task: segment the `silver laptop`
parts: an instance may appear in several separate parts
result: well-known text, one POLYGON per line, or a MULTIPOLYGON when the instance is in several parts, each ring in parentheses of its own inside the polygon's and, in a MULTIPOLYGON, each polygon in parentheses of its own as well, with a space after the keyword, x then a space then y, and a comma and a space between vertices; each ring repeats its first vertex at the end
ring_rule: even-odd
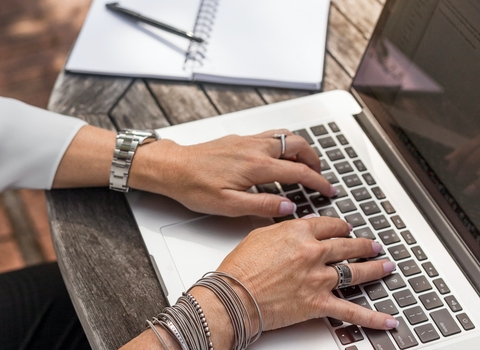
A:
MULTIPOLYGON (((328 318, 314 320, 264 334, 251 348, 264 350, 301 349, 343 350, 390 349, 480 349, 480 233, 480 147, 474 145, 480 138, 480 23, 480 2, 476 0, 432 0, 426 1, 388 0, 349 92, 333 91, 157 130, 161 136, 185 145, 199 143, 233 133, 247 135, 274 128, 287 128, 304 137, 318 153, 322 162, 322 173, 341 193, 332 200, 297 184, 262 184, 250 190, 286 196, 297 203, 296 215, 274 220, 287 220, 313 213, 343 218, 354 226, 352 237, 365 237, 383 243, 385 252, 382 257, 397 261, 395 274, 381 280, 339 290, 338 296, 363 306, 392 314, 400 321, 400 327, 393 331, 373 331, 328 318)), ((137 191, 127 196, 168 301, 173 304, 179 295, 207 271, 214 270, 230 250, 252 229, 273 223, 273 219, 253 217, 227 218, 193 213, 169 198, 137 191)))

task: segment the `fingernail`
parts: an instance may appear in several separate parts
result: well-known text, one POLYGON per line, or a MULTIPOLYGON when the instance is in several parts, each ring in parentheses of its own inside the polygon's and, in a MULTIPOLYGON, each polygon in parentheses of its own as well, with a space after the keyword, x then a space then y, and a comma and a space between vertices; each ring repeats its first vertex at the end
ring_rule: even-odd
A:
POLYGON ((280 204, 279 214, 282 215, 286 215, 293 214, 296 210, 296 204, 292 202, 288 201, 282 201, 280 204))
POLYGON ((337 196, 339 192, 338 188, 337 190, 332 184, 330 187, 330 196, 333 197, 337 196))
POLYGON ((353 229, 353 226, 349 223, 347 223, 350 233, 353 229))
POLYGON ((399 325, 399 321, 395 319, 387 319, 385 322, 385 327, 390 329, 395 328, 397 328, 399 325))
POLYGON ((301 217, 301 219, 307 219, 315 217, 316 217, 318 216, 314 213, 310 214, 309 214, 305 216, 301 217))
POLYGON ((383 247, 382 246, 382 245, 377 242, 372 242, 372 248, 375 253, 377 253, 381 252, 383 247))
POLYGON ((395 270, 396 268, 396 264, 394 262, 388 261, 383 264, 383 268, 385 273, 389 273, 395 270))

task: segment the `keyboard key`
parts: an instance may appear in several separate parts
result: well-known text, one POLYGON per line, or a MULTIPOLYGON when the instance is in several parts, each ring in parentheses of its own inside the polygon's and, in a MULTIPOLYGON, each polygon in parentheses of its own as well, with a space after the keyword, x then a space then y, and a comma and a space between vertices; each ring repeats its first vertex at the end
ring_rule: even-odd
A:
POLYGON ((382 202, 381 204, 387 214, 391 214, 395 213, 395 210, 389 201, 384 201, 386 202, 382 202))
POLYGON ((414 260, 408 260, 408 261, 400 263, 398 265, 399 270, 402 271, 402 272, 406 277, 417 274, 421 272, 420 269, 414 260))
POLYGON ((375 187, 371 189, 377 199, 385 199, 386 197, 382 190, 378 187, 375 187))
POLYGON ((342 162, 334 164, 334 166, 338 172, 339 174, 343 174, 348 173, 353 171, 353 169, 348 161, 343 161, 345 162, 342 162))
POLYGON ((424 294, 418 297, 426 309, 429 310, 437 308, 443 306, 443 303, 440 298, 436 293, 437 292, 429 292, 431 293, 424 294))
POLYGON ((342 321, 331 317, 327 317, 327 318, 329 322, 332 327, 338 327, 343 325, 343 322, 342 321))
POLYGON ((458 302, 454 296, 448 296, 444 298, 444 299, 447 305, 450 307, 451 311, 456 312, 461 311, 462 309, 461 305, 458 302))
POLYGON ((472 323, 470 319, 467 315, 466 313, 464 313, 456 315, 456 317, 462 326, 465 330, 470 330, 475 328, 474 324, 472 323))
POLYGON ((339 182, 338 178, 336 176, 333 172, 328 172, 330 173, 325 173, 321 174, 325 177, 325 179, 331 183, 329 184, 335 184, 339 182))
POLYGON ((390 227, 390 225, 385 217, 386 216, 381 215, 369 219, 370 223, 371 223, 375 230, 380 230, 385 228, 390 227))
POLYGON ((381 330, 376 330, 364 327, 363 330, 365 333, 368 339, 375 350, 396 350, 396 348, 393 344, 388 335, 385 331, 381 330))
POLYGON ((274 194, 279 194, 280 192, 276 184, 274 183, 271 183, 267 184, 257 185, 256 187, 259 192, 274 194))
POLYGON ((327 150, 326 154, 330 160, 330 161, 334 161, 342 159, 346 158, 345 157, 340 149, 336 149, 328 151, 327 150))
POLYGON ((356 213, 354 214, 347 215, 343 218, 345 218, 345 222, 346 221, 352 225, 354 227, 356 227, 361 226, 366 224, 363 218, 360 213, 356 213))
POLYGON ((355 325, 351 325, 347 327, 347 329, 350 335, 351 335, 355 342, 363 340, 364 338, 358 327, 355 325))
POLYGON ((302 137, 311 145, 315 143, 314 142, 313 140, 310 136, 307 130, 306 129, 303 129, 299 130, 293 131, 293 133, 302 137))
POLYGON ((354 345, 350 346, 349 346, 344 349, 346 350, 358 350, 358 348, 354 345))
POLYGON ((331 122, 327 124, 329 125, 329 126, 333 133, 334 132, 339 132, 340 130, 336 123, 335 122, 331 122))
POLYGON ((406 286, 405 282, 404 281, 399 274, 395 273, 387 276, 383 278, 383 280, 389 290, 395 290, 406 286))
POLYGON ((312 147, 312 148, 320 159, 321 155, 322 156, 321 152, 320 151, 317 147, 313 146, 312 147))
POLYGON ((281 222, 291 220, 296 218, 292 215, 286 215, 288 216, 278 217, 273 218, 273 219, 275 223, 279 223, 281 222))
POLYGON ((362 172, 367 170, 366 166, 365 166, 361 160, 356 160, 353 162, 358 171, 362 172))
POLYGON ((304 190, 307 194, 318 193, 318 191, 316 190, 311 189, 305 186, 304 187, 303 186, 304 190))
POLYGON ((447 337, 461 332, 461 331, 457 324, 452 317, 447 309, 443 309, 429 313, 443 336, 447 337))
POLYGON ((359 286, 357 285, 353 285, 355 286, 351 286, 344 288, 343 288, 339 290, 343 293, 341 294, 346 298, 354 297, 355 296, 363 294, 359 286))
POLYGON ((331 168, 327 161, 324 159, 322 159, 320 160, 321 164, 321 170, 323 171, 330 170, 331 168))
POLYGON ((373 185, 376 184, 376 183, 372 176, 368 173, 364 174, 362 176, 367 184, 369 185, 373 185))
POLYGON ((361 208, 365 215, 370 215, 375 214, 380 212, 380 209, 374 201, 369 201, 371 202, 364 203, 360 205, 361 208))
POLYGON ((439 339, 440 337, 436 330, 434 328, 432 324, 426 324, 421 326, 414 328, 414 330, 422 343, 426 343, 435 340, 439 339))
POLYGON ((406 289, 395 293, 393 293, 393 296, 399 305, 401 307, 405 307, 411 305, 418 303, 417 302, 414 296, 410 290, 406 289))
POLYGON ((402 244, 388 248, 388 250, 392 256, 395 261, 397 261, 405 259, 410 257, 411 255, 403 244, 402 244))
POLYGON ((341 213, 345 213, 349 212, 354 211, 357 209, 351 199, 344 199, 346 200, 341 200, 336 202, 336 204, 339 209, 341 213))
POLYGON ((338 141, 339 141, 341 145, 346 145, 348 144, 348 140, 346 138, 343 134, 340 134, 336 136, 338 141))
POLYGON ((371 310, 372 309, 370 305, 365 297, 361 297, 357 298, 349 300, 349 301, 354 303, 363 307, 371 310))
POLYGON ((403 237, 407 244, 412 245, 410 244, 415 244, 416 242, 415 238, 413 236, 409 230, 406 230, 401 232, 402 237, 403 237))
POLYGON ((377 239, 376 238, 374 234, 373 234, 370 228, 366 227, 367 228, 363 228, 356 230, 353 231, 356 237, 361 238, 365 238, 373 240, 377 239))
POLYGON ((303 217, 310 214, 315 213, 310 205, 304 205, 302 206, 297 207, 296 213, 299 218, 303 217))
POLYGON ((327 208, 319 210, 320 217, 321 216, 326 216, 335 218, 339 218, 340 217, 336 210, 332 207, 328 207, 330 208, 327 208))
POLYGON ((433 281, 433 282, 436 287, 440 293, 441 294, 446 294, 450 293, 450 290, 442 278, 440 278, 433 281))
POLYGON ((422 266, 427 274, 430 276, 428 277, 434 277, 438 276, 438 272, 437 271, 431 262, 425 262, 427 263, 423 263, 422 266))
POLYGON ((428 281, 425 276, 421 276, 410 279, 409 282, 410 284, 416 293, 419 293, 428 290, 432 289, 431 285, 428 281))
POLYGON ((426 254, 423 251, 419 246, 415 246, 417 247, 411 247, 412 251, 416 257, 419 261, 426 260, 427 258, 426 254))
POLYGON ((308 202, 307 198, 305 196, 302 191, 298 191, 296 192, 290 193, 285 196, 297 205, 302 204, 308 202))
POLYGON ((344 149, 346 153, 347 153, 350 158, 356 158, 358 156, 352 147, 347 147, 344 149))
POLYGON ((400 239, 394 230, 388 230, 381 232, 378 234, 380 238, 385 245, 389 245, 395 243, 400 242, 400 239))
POLYGON ((372 198, 371 197, 368 191, 364 188, 358 188, 360 189, 355 189, 351 191, 352 194, 357 201, 362 201, 368 199, 372 198))
POLYGON ((413 325, 427 321, 428 319, 427 315, 425 314, 423 310, 420 306, 417 306, 403 311, 404 314, 411 325, 413 325))
POLYGON ((310 129, 315 136, 319 136, 323 135, 328 134, 328 131, 324 125, 318 125, 310 128, 310 129))
POLYGON ((385 290, 381 283, 377 283, 369 285, 368 285, 364 287, 366 293, 372 301, 373 300, 377 300, 385 297, 389 295, 388 294, 385 290))
POLYGON ((385 313, 392 315, 395 315, 399 313, 398 309, 397 309, 392 300, 384 300, 386 301, 382 301, 375 304, 374 305, 377 311, 385 313))
POLYGON ((398 317, 399 325, 396 329, 391 330, 390 333, 394 339, 400 349, 406 349, 418 345, 418 343, 416 339, 406 323, 402 317, 398 317))
POLYGON ((335 332, 337 336, 342 344, 343 345, 345 345, 360 341, 364 339, 364 338, 359 329, 356 325, 350 325, 350 326, 343 328, 336 329, 335 332))
POLYGON ((314 206, 318 208, 327 206, 331 204, 331 200, 327 197, 325 197, 321 195, 314 195, 310 197, 310 199, 312 202, 314 206))
POLYGON ((345 192, 345 188, 341 185, 338 185, 333 187, 338 190, 338 192, 336 196, 333 198, 340 198, 344 197, 348 195, 346 191, 345 192))
POLYGON ((318 141, 322 147, 323 148, 325 149, 330 148, 336 146, 336 144, 332 137, 328 136, 329 137, 326 137, 318 139, 318 141))
POLYGON ((342 178, 344 182, 349 188, 357 186, 362 184, 362 183, 358 175, 354 174, 352 175, 345 176, 342 178))
POLYGON ((402 229, 406 227, 406 226, 401 218, 397 215, 391 217, 392 222, 393 222, 397 229, 402 229))
POLYGON ((280 184, 281 187, 284 192, 287 192, 300 189, 300 186, 298 184, 294 183, 295 184, 280 184))

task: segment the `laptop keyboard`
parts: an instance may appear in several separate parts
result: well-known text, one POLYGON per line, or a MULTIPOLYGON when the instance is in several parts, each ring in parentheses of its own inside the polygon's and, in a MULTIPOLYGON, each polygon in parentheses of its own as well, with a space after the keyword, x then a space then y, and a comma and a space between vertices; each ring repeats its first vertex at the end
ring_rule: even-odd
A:
MULTIPOLYGON (((417 243, 414 232, 405 223, 395 209, 394 203, 386 196, 335 122, 324 125, 312 126, 309 131, 305 129, 294 131, 308 142, 320 157, 322 170, 322 174, 339 192, 335 198, 324 197, 315 191, 297 184, 286 184, 272 183, 257 186, 257 191, 284 195, 297 205, 296 213, 282 218, 274 218, 276 222, 298 218, 314 213, 323 216, 342 218, 353 226, 353 237, 361 237, 379 241, 384 245, 384 249, 375 259, 389 259, 397 262, 397 268, 394 273, 380 280, 334 291, 337 296, 367 308, 377 310, 394 316, 400 323, 399 327, 388 332, 358 327, 332 318, 328 318, 329 323, 340 342, 348 350, 357 350, 357 343, 369 341, 373 348, 378 350, 405 349, 431 342, 476 328, 423 250, 417 243)), ((365 259, 351 259, 350 263, 365 259)))

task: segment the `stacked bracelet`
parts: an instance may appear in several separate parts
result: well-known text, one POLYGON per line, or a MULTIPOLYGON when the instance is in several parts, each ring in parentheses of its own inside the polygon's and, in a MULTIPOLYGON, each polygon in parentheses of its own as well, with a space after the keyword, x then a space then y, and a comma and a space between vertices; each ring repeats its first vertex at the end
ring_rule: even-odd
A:
POLYGON ((188 291, 183 293, 174 306, 167 307, 151 321, 147 321, 147 325, 152 329, 159 340, 165 349, 169 349, 155 327, 156 324, 163 328, 176 340, 183 350, 213 350, 213 344, 211 340, 211 333, 206 319, 202 309, 196 299, 188 292, 196 286, 200 286, 210 289, 222 303, 226 310, 232 323, 234 334, 234 350, 241 350, 246 349, 249 345, 257 340, 262 332, 263 324, 262 316, 258 305, 252 295, 245 286, 234 277, 222 272, 211 272, 206 274, 191 287, 188 291), (258 314, 259 326, 259 330, 256 335, 253 334, 251 317, 244 303, 241 298, 235 290, 225 279, 230 279, 236 282, 246 291, 256 308, 258 314))

